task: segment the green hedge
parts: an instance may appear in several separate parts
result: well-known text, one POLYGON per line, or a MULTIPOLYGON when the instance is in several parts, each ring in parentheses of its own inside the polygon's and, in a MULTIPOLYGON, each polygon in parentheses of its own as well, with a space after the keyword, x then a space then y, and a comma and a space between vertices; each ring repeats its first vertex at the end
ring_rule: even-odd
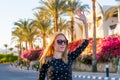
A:
POLYGON ((6 63, 15 62, 18 58, 19 57, 12 54, 0 54, 0 63, 6 63))

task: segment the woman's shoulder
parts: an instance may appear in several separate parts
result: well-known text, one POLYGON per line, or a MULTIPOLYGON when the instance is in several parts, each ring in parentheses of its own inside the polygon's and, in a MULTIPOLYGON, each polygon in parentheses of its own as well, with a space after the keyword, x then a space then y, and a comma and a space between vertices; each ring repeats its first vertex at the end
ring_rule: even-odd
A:
POLYGON ((89 39, 83 39, 83 41, 89 41, 89 39))
POLYGON ((48 64, 52 61, 53 57, 46 57, 45 60, 45 64, 48 64))
POLYGON ((45 59, 47 62, 52 60, 53 57, 46 57, 45 59))
POLYGON ((43 64, 45 67, 49 67, 51 63, 52 58, 50 57, 46 57, 45 59, 45 63, 43 64))

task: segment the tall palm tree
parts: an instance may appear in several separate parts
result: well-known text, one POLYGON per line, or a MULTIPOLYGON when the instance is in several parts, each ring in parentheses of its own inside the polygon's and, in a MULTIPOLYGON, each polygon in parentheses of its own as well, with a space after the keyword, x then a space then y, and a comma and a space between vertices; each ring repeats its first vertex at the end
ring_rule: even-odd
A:
POLYGON ((42 37, 43 40, 43 47, 45 48, 46 47, 46 38, 47 38, 48 34, 52 33, 52 28, 51 28, 51 20, 48 18, 48 15, 44 15, 44 14, 46 14, 44 11, 40 11, 40 12, 34 14, 35 17, 36 17, 36 20, 34 21, 34 23, 37 28, 37 30, 39 31, 39 34, 38 34, 39 36, 42 37), (44 15, 44 16, 43 15, 44 15))
POLYGON ((70 28, 69 26, 69 22, 67 20, 60 18, 59 17, 58 24, 58 31, 60 32, 64 32, 65 31, 69 32, 70 28))
POLYGON ((12 47, 9 48, 10 52, 11 54, 13 50, 13 48, 12 47))
POLYGON ((59 18, 58 23, 58 30, 59 32, 63 32, 66 36, 69 40, 70 38, 69 34, 70 35, 71 34, 71 30, 70 23, 68 20, 64 19, 64 15, 62 19, 62 17, 59 18))
POLYGON ((6 49, 6 55, 7 53, 8 44, 4 44, 4 46, 6 49))
POLYGON ((74 25, 74 11, 77 9, 84 10, 84 11, 88 9, 89 7, 89 6, 85 4, 83 5, 81 1, 82 0, 68 0, 68 5, 67 3, 68 8, 67 9, 67 13, 70 17, 71 22, 70 20, 71 24, 71 41, 73 41, 73 37, 74 25))
POLYGON ((44 0, 46 1, 41 0, 41 2, 43 6, 39 7, 38 8, 43 11, 47 13, 44 14, 50 14, 52 19, 53 19, 54 27, 54 32, 57 32, 58 30, 58 21, 57 23, 59 15, 61 15, 62 14, 64 9, 66 9, 66 0, 44 0))
POLYGON ((118 21, 120 24, 120 3, 118 6, 118 21))
POLYGON ((23 34, 19 28, 17 28, 13 31, 12 32, 12 37, 13 35, 12 39, 12 43, 15 42, 19 43, 19 51, 20 49, 19 55, 22 51, 22 43, 24 40, 23 34))
POLYGON ((96 0, 92 0, 92 4, 93 18, 93 49, 92 62, 92 70, 93 72, 97 72, 97 67, 96 54, 96 15, 95 4, 96 0))
POLYGON ((18 26, 19 31, 23 32, 22 33, 22 36, 24 40, 26 43, 26 49, 28 49, 28 45, 32 50, 33 46, 33 42, 35 39, 35 35, 37 35, 36 27, 35 29, 33 22, 34 24, 33 20, 27 19, 29 20, 19 20, 17 23, 16 21, 14 25, 18 26))
POLYGON ((17 40, 18 43, 19 41, 19 49, 20 47, 19 52, 18 62, 20 65, 21 60, 20 56, 22 51, 23 51, 23 48, 22 43, 25 42, 26 42, 26 49, 29 49, 27 47, 27 43, 29 43, 30 48, 33 48, 32 43, 35 37, 34 37, 37 33, 36 34, 36 30, 33 24, 33 21, 29 20, 20 20, 16 22, 13 24, 17 26, 17 28, 16 26, 12 32, 12 36, 13 36, 12 40, 17 40))
POLYGON ((22 51, 23 51, 22 46, 23 48, 22 43, 24 41, 24 37, 22 32, 20 28, 18 26, 17 29, 16 27, 14 31, 12 31, 12 37, 13 35, 12 40, 12 42, 17 42, 18 43, 17 48, 18 46, 18 62, 20 65, 21 60, 20 56, 22 51))

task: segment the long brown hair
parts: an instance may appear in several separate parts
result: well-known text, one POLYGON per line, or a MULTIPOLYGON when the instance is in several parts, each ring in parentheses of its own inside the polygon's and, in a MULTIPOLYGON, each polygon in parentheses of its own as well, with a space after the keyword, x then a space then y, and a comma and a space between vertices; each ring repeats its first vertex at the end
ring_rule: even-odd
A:
MULTIPOLYGON (((51 59, 53 57, 55 50, 53 44, 55 40, 58 35, 63 35, 65 37, 66 41, 67 39, 63 33, 60 33, 56 32, 55 34, 54 32, 54 36, 53 34, 49 44, 45 49, 40 59, 40 69, 44 63, 45 64, 49 59, 51 59), (47 60, 47 58, 48 58, 48 59, 47 60)), ((65 63, 69 62, 68 61, 68 55, 67 57, 68 53, 68 43, 66 47, 66 48, 62 55, 62 58, 65 63)))

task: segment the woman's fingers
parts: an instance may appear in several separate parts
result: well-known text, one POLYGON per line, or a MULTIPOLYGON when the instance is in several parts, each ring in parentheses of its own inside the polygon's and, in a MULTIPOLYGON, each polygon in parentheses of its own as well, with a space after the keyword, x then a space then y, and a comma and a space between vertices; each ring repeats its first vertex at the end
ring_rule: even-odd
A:
POLYGON ((81 12, 80 11, 76 11, 76 13, 80 18, 81 12))
POLYGON ((84 14, 84 11, 81 11, 81 14, 84 14))
POLYGON ((86 21, 86 18, 84 14, 84 11, 81 11, 80 9, 76 9, 78 10, 75 10, 76 15, 78 15, 78 18, 76 18, 82 21, 86 21))
POLYGON ((84 15, 84 11, 82 11, 79 9, 75 10, 75 13, 79 16, 84 15))

